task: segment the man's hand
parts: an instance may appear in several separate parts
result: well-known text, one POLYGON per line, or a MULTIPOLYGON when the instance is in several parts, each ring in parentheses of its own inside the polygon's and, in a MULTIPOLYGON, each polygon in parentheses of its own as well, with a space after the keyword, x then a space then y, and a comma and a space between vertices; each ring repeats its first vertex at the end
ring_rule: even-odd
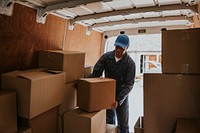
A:
POLYGON ((111 109, 116 109, 118 105, 118 104, 117 100, 111 107, 111 109))

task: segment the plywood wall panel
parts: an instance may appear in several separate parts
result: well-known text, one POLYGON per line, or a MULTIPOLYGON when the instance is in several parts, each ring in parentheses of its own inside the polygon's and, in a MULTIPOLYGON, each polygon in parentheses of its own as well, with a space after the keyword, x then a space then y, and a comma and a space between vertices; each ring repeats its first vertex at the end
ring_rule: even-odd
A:
POLYGON ((45 24, 40 24, 36 22, 36 10, 17 4, 15 4, 13 14, 12 16, 0 15, 0 69, 0 73, 16 70, 17 69, 22 70, 37 67, 37 50, 54 49, 62 49, 63 47, 64 29, 66 20, 57 17, 52 15, 48 15, 45 24))
POLYGON ((84 51, 86 56, 85 61, 85 65, 94 65, 99 58, 101 53, 102 33, 97 32, 92 30, 90 36, 86 35, 86 27, 80 25, 76 25, 73 31, 68 30, 67 25, 67 20, 50 14, 47 16, 45 24, 41 24, 36 22, 36 15, 37 11, 36 10, 19 4, 15 4, 13 14, 12 16, 8 16, 0 14, 0 74, 11 71, 18 70, 23 70, 35 68, 38 66, 38 50, 56 49, 60 49, 72 51, 84 51))
POLYGON ((85 65, 91 66, 94 65, 101 55, 102 39, 102 33, 97 32, 95 31, 91 31, 90 35, 86 35, 86 27, 77 24, 76 26, 75 24, 74 30, 70 30, 66 29, 66 36, 64 46, 64 50, 68 50, 81 51, 85 52, 85 65))

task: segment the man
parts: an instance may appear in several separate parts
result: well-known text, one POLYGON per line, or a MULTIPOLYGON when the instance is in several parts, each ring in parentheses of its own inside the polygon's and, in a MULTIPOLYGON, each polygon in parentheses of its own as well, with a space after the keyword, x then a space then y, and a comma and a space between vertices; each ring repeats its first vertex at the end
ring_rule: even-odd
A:
POLYGON ((123 34, 122 34, 117 37, 117 38, 114 45, 115 46, 115 50, 106 53, 102 55, 95 65, 92 74, 91 73, 89 77, 101 77, 104 70, 105 72, 105 77, 110 78, 112 78, 116 80, 116 103, 113 108, 114 109, 107 110, 106 122, 109 124, 116 124, 116 116, 119 128, 119 133, 129 133, 129 107, 128 96, 133 87, 135 80, 135 63, 132 59, 127 53, 126 50, 128 49, 129 45, 129 37, 123 34))

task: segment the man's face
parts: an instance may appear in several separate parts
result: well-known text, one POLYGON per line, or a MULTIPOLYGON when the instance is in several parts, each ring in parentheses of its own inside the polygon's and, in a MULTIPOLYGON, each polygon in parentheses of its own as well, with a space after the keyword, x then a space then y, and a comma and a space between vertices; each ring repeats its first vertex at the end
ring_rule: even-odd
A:
POLYGON ((115 46, 115 56, 118 58, 122 58, 122 57, 124 54, 126 49, 123 49, 123 48, 119 46, 115 46))

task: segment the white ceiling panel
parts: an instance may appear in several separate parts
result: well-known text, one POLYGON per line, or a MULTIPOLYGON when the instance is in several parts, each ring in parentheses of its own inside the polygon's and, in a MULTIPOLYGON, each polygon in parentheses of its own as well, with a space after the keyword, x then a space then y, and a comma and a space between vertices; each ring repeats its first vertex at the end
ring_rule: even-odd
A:
POLYGON ((109 22, 109 20, 105 18, 100 18, 102 19, 91 19, 82 21, 80 22, 86 24, 90 26, 96 23, 100 23, 109 22))
POLYGON ((116 16, 106 17, 107 19, 111 21, 115 21, 124 20, 125 19, 122 15, 118 15, 116 16))
POLYGON ((109 22, 109 21, 106 17, 102 17, 104 18, 96 19, 95 18, 94 23, 98 23, 109 22))
POLYGON ((179 10, 173 10, 171 11, 163 11, 162 14, 163 18, 165 16, 174 16, 181 15, 181 11, 179 10))
POLYGON ((87 26, 91 26, 94 22, 89 20, 84 20, 86 21, 82 21, 78 23, 83 24, 87 26))
POLYGON ((96 13, 104 12, 108 11, 112 11, 112 8, 103 2, 95 2, 97 3, 93 3, 85 5, 84 6, 89 9, 95 12, 96 13))
POLYGON ((142 18, 144 16, 142 14, 144 13, 137 13, 135 14, 130 14, 125 16, 126 19, 131 19, 142 18))
POLYGON ((135 6, 129 1, 131 0, 114 0, 110 2, 106 2, 106 4, 107 4, 113 9, 117 10, 124 9, 132 8, 135 6))
POLYGON ((77 15, 64 9, 60 10, 57 10, 52 13, 56 13, 65 17, 69 19, 71 18, 72 19, 76 17, 77 15))
POLYGON ((162 21, 158 23, 159 26, 166 25, 164 26, 177 25, 188 25, 190 22, 187 20, 170 20, 166 21, 162 21))
POLYGON ((159 17, 160 15, 160 13, 158 12, 147 12, 142 14, 144 18, 153 17, 159 17))
POLYGON ((186 16, 190 17, 195 15, 199 15, 198 14, 190 10, 180 10, 181 13, 186 16))
POLYGON ((154 0, 130 0, 133 4, 134 2, 134 4, 138 9, 138 7, 142 7, 155 6, 154 0))
POLYGON ((177 4, 181 4, 181 0, 158 0, 159 4, 160 5, 164 5, 177 4))
POLYGON ((73 13, 77 15, 83 15, 92 14, 94 13, 89 10, 85 10, 87 9, 82 8, 82 6, 78 6, 80 7, 71 8, 67 8, 66 10, 73 13))
POLYGON ((180 25, 184 26, 190 23, 186 20, 178 20, 176 21, 162 21, 148 22, 144 22, 136 24, 130 24, 132 23, 122 25, 108 26, 96 28, 98 29, 96 30, 103 31, 116 30, 120 29, 124 29, 137 28, 151 27, 166 26, 164 27, 171 26, 182 26, 180 25))
POLYGON ((163 11, 162 14, 164 16, 172 16, 183 15, 189 17, 193 16, 194 15, 196 14, 193 12, 190 11, 192 10, 173 10, 171 11, 163 11))

